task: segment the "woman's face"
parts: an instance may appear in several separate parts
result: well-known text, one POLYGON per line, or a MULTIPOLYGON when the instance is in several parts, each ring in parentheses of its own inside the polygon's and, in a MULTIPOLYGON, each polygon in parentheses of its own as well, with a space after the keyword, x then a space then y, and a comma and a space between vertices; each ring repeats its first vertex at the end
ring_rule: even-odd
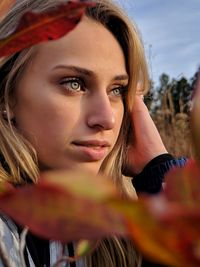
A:
POLYGON ((27 67, 17 86, 15 93, 15 103, 13 111, 17 127, 36 149, 41 169, 61 169, 70 167, 81 168, 97 173, 103 161, 111 151, 117 140, 122 122, 124 112, 123 101, 123 95, 125 92, 128 81, 128 77, 126 72, 124 55, 120 46, 112 34, 100 24, 86 17, 85 16, 75 29, 61 39, 38 45, 36 53, 32 60, 27 67))

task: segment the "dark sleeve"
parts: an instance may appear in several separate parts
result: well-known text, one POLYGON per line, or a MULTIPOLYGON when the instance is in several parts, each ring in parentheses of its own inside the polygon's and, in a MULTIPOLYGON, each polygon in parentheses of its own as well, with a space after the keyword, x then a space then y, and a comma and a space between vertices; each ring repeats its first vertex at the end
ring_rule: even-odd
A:
POLYGON ((172 168, 175 166, 177 166, 181 167, 185 165, 187 160, 184 156, 178 159, 176 159, 170 154, 166 153, 158 156, 150 161, 145 167, 141 173, 133 177, 132 182, 133 185, 136 190, 137 193, 144 193, 155 194, 161 191, 162 187, 162 183, 164 182, 164 177, 167 172, 172 168))
POLYGON ((163 264, 159 264, 157 263, 151 262, 145 259, 144 260, 143 258, 141 267, 170 267, 168 266, 163 264))

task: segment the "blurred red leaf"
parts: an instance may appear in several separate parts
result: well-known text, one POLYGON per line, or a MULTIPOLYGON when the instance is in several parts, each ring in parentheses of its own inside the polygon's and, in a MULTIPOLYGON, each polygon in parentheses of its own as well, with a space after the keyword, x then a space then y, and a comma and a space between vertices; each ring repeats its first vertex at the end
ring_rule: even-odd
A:
POLYGON ((13 4, 14 4, 15 0, 1 0, 0 5, 0 19, 2 19, 9 10, 13 4))
POLYGON ((127 218, 127 223, 130 234, 134 241, 145 255, 154 261, 160 262, 170 266, 185 267, 195 267, 200 266, 200 196, 199 192, 200 178, 200 168, 195 161, 191 161, 183 168, 177 168, 173 170, 167 175, 165 191, 163 193, 153 197, 147 197, 143 196, 137 203, 115 204, 117 209, 119 209, 127 218))
POLYGON ((44 41, 53 40, 57 39, 61 37, 74 28, 78 23, 80 21, 86 7, 94 4, 88 3, 90 2, 70 2, 61 5, 47 12, 40 13, 36 13, 28 12, 23 15, 19 22, 19 24, 15 31, 12 34, 5 38, 0 40, 0 57, 12 54, 22 50, 23 49, 44 41))
POLYGON ((32 232, 45 238, 50 239, 57 239, 64 242, 75 241, 81 239, 97 239, 108 235, 119 234, 125 234, 125 230, 123 217, 120 213, 115 211, 112 207, 108 207, 105 203, 108 198, 117 197, 117 193, 111 182, 101 177, 96 178, 88 174, 73 172, 52 172, 43 175, 39 184, 34 186, 24 186, 14 191, 9 191, 0 197, 0 210, 7 214, 20 224, 28 226, 32 232))
POLYGON ((130 217, 128 221, 128 225, 132 238, 144 254, 153 261, 159 262, 170 266, 185 267, 183 266, 194 267, 200 266, 200 255, 195 252, 199 250, 200 232, 200 210, 196 211, 185 211, 183 206, 178 208, 174 205, 171 204, 162 196, 145 199, 141 208, 138 207, 138 221, 136 218, 135 213, 133 218, 130 217))
MULTIPOLYGON (((158 263, 163 263, 170 266, 181 266, 181 262, 182 256, 177 254, 177 248, 175 251, 173 246, 174 238, 173 232, 170 228, 169 232, 168 229, 160 219, 156 218, 156 211, 153 215, 151 209, 155 207, 152 203, 154 197, 147 197, 147 198, 134 203, 126 203, 114 201, 113 206, 126 216, 126 220, 128 233, 138 248, 142 253, 144 255, 151 260, 158 263)), ((155 198, 156 203, 160 201, 157 195, 155 198)))
POLYGON ((169 173, 165 178, 166 182, 165 191, 165 195, 168 201, 172 202, 176 202, 180 205, 184 205, 186 208, 195 209, 199 207, 200 207, 200 192, 199 188, 200 184, 200 167, 198 163, 193 160, 189 160, 184 168, 175 168, 169 172, 169 173))
POLYGON ((117 192, 110 180, 103 177, 98 177, 80 172, 52 172, 43 174, 38 185, 34 186, 27 186, 14 190, 8 190, 0 196, 0 210, 8 214, 18 222, 29 227, 34 233, 49 239, 58 239, 64 242, 83 239, 87 239, 91 240, 113 235, 124 236, 130 236, 136 245, 146 257, 157 262, 163 263, 169 266, 180 267, 195 267, 200 266, 200 211, 198 189, 200 173, 199 166, 193 160, 187 164, 185 168, 174 169, 166 178, 166 191, 154 197, 147 196, 143 196, 137 201, 122 199, 117 192))

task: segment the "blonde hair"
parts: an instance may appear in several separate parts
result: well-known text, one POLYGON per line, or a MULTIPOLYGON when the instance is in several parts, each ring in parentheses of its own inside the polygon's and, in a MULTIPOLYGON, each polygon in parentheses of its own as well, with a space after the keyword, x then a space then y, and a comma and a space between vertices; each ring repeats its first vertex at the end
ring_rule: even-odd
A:
MULTIPOLYGON (((148 72, 142 44, 138 31, 136 27, 123 12, 120 8, 111 1, 107 0, 93 0, 97 6, 88 8, 86 12, 87 16, 99 22, 111 31, 122 47, 126 61, 126 68, 129 76, 128 93, 124 101, 125 111, 121 129, 117 142, 109 156, 104 161, 101 167, 100 171, 110 176, 121 192, 126 198, 131 187, 127 188, 127 182, 122 174, 122 169, 130 125, 130 120, 129 115, 133 105, 136 89, 139 83, 141 89, 144 90, 148 88, 148 72)), ((3 112, 0 112, 0 153, 2 157, 2 165, 0 165, 0 180, 6 180, 12 183, 19 184, 23 184, 29 182, 37 183, 39 171, 37 161, 37 153, 28 141, 20 134, 15 126, 15 122, 9 118, 9 110, 10 100, 17 82, 23 74, 23 70, 31 60, 34 50, 34 46, 11 56, 4 58, 0 60, 0 77, 2 77, 0 83, 0 111, 7 110, 8 119, 4 119, 3 112)), ((120 240, 113 238, 103 240, 95 252, 91 257, 87 257, 87 266, 104 267, 136 266, 138 262, 138 255, 133 248, 133 244, 127 240, 120 240)), ((22 14, 28 10, 37 11, 42 11, 53 7, 60 3, 68 1, 54 0, 17 0, 16 3, 4 19, 0 24, 1 37, 8 35, 17 23, 22 14)))

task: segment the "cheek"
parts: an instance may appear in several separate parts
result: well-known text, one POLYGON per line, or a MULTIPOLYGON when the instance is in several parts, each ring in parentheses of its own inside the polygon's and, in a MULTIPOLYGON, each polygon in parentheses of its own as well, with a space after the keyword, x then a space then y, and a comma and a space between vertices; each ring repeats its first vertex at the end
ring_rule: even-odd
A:
POLYGON ((70 110, 68 110, 60 108, 56 108, 56 106, 52 105, 48 105, 44 106, 38 106, 33 109, 24 111, 23 113, 19 114, 18 115, 16 119, 17 121, 17 126, 21 132, 25 134, 27 137, 32 138, 32 137, 36 140, 42 142, 43 140, 39 140, 44 138, 44 143, 45 142, 53 138, 57 138, 58 136, 63 134, 64 128, 66 128, 66 126, 67 122, 71 122, 70 118, 68 114, 70 114, 70 110))
POLYGON ((56 96, 52 97, 43 97, 41 94, 40 97, 34 98, 36 97, 31 97, 31 101, 28 96, 21 97, 20 101, 17 104, 15 110, 15 117, 18 129, 34 146, 38 145, 43 146, 48 143, 52 145, 53 141, 57 140, 59 135, 62 135, 66 124, 65 122, 70 121, 69 115, 71 108, 61 104, 63 103, 57 100, 56 96))

